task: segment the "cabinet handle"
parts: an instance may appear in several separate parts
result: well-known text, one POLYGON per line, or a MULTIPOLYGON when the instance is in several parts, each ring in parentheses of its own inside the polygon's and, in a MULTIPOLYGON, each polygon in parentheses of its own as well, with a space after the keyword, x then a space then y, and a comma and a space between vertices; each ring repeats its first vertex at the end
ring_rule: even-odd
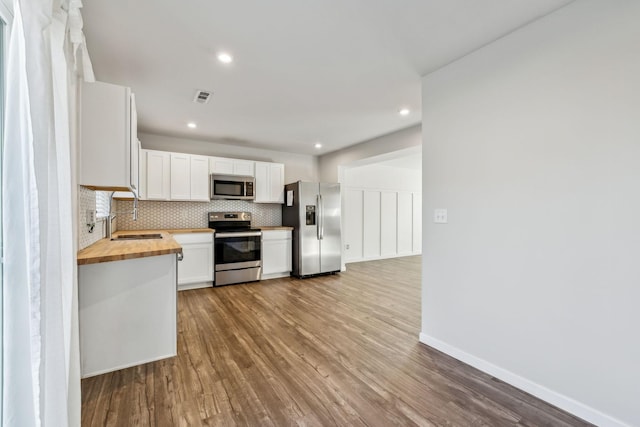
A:
POLYGON ((184 257, 183 252, 179 252, 178 254, 177 252, 177 261, 182 261, 184 257))

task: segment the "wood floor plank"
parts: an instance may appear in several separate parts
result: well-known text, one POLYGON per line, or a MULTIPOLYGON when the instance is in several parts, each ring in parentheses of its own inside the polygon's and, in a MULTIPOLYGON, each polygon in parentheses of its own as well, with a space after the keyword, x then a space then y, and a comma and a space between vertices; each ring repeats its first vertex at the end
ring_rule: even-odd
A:
POLYGON ((420 256, 350 264, 347 271, 339 274, 306 279, 284 278, 255 283, 180 292, 178 303, 178 357, 85 379, 82 383, 82 424, 86 426, 335 426, 585 426, 589 424, 417 341, 421 316, 420 256))

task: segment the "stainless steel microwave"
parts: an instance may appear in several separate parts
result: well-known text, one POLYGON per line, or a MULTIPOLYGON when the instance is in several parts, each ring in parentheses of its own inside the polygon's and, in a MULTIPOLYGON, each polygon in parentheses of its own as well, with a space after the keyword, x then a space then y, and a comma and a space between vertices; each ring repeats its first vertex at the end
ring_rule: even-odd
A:
POLYGON ((224 175, 212 174, 210 177, 210 199, 254 200, 255 196, 254 187, 255 189, 255 178, 250 176, 244 176, 224 175))

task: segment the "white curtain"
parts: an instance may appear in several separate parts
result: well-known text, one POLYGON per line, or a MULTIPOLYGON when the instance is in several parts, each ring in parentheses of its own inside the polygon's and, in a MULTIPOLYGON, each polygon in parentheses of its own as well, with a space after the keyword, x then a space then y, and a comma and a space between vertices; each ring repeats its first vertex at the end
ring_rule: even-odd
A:
POLYGON ((71 136, 71 110, 75 101, 73 79, 83 71, 92 79, 91 66, 85 47, 79 10, 81 3, 76 0, 14 0, 14 14, 7 61, 7 107, 3 164, 3 221, 5 265, 3 272, 4 295, 3 306, 3 365, 2 426, 56 426, 79 425, 80 397, 78 338, 76 309, 75 256, 73 237, 73 190, 71 136))

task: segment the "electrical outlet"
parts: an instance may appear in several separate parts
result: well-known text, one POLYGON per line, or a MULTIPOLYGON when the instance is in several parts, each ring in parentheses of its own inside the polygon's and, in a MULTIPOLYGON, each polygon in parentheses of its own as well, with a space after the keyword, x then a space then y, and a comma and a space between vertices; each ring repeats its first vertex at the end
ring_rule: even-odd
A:
POLYGON ((447 209, 435 209, 434 212, 434 223, 445 224, 448 222, 447 213, 447 209))
POLYGON ((348 244, 346 244, 345 247, 346 250, 349 250, 350 249, 350 245, 348 244))
POLYGON ((96 211, 92 209, 87 209, 86 214, 86 224, 89 225, 95 225, 96 221, 96 211))

